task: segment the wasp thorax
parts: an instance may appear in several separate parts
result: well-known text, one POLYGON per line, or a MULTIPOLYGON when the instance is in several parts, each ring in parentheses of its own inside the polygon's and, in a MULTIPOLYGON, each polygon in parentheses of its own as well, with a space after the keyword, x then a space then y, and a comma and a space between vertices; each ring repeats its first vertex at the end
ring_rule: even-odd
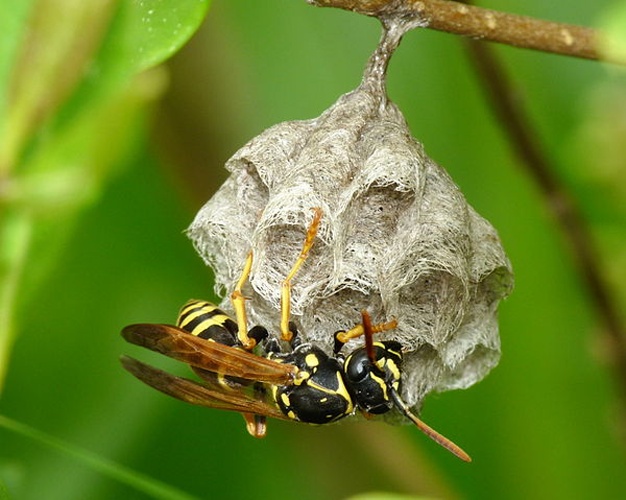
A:
POLYGON ((341 364, 336 358, 328 356, 319 348, 309 344, 302 344, 289 353, 283 354, 270 355, 270 359, 281 362, 295 365, 305 376, 301 376, 294 385, 278 386, 272 386, 272 397, 283 413, 291 419, 307 423, 320 424, 328 423, 341 419, 353 412, 354 406, 343 377, 341 364))
MULTIPOLYGON (((228 295, 238 281, 248 251, 254 251, 254 264, 244 292, 250 323, 277 329, 280 321, 281 284, 297 259, 316 206, 324 213, 309 256, 292 280, 291 315, 304 339, 331 353, 334 331, 352 328, 360 320, 360 311, 367 308, 376 322, 397 318, 397 329, 380 334, 382 340, 397 340, 403 347, 402 396, 410 406, 417 405, 428 392, 466 387, 483 378, 499 361, 500 345, 496 315, 499 302, 512 288, 512 270, 494 228, 473 209, 447 173, 425 154, 422 144, 412 137, 401 111, 385 97, 384 86, 371 84, 384 70, 365 75, 363 86, 341 98, 318 118, 277 124, 245 144, 225 165, 232 175, 198 214, 188 232, 199 253, 214 270, 217 289, 226 298, 221 307, 229 309, 228 295)), ((347 354, 362 344, 361 339, 347 343, 347 354)))

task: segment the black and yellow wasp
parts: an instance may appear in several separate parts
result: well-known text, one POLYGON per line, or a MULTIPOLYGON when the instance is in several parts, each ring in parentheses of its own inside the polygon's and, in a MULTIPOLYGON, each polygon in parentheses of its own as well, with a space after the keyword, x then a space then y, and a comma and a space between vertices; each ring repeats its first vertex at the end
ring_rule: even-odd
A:
POLYGON ((366 414, 381 414, 396 408, 429 437, 464 461, 472 460, 466 452, 423 422, 411 412, 400 396, 402 349, 400 343, 393 341, 373 341, 373 334, 397 327, 396 320, 373 325, 367 311, 361 312, 361 322, 350 330, 335 332, 334 356, 329 356, 319 347, 302 341, 290 317, 291 280, 306 259, 319 227, 322 211, 316 207, 301 253, 281 287, 281 338, 289 344, 288 352, 284 352, 278 339, 269 335, 266 328, 256 325, 248 331, 243 287, 248 278, 252 264, 252 252, 248 254, 243 272, 231 296, 236 322, 214 304, 192 299, 181 310, 176 326, 160 324, 135 324, 123 328, 122 336, 129 342, 163 354, 190 365, 201 380, 197 382, 173 375, 126 356, 121 358, 124 368, 146 384, 175 398, 197 405, 240 412, 246 421, 248 432, 257 438, 266 435, 266 417, 315 424, 330 423, 351 415, 358 410, 366 414), (360 336, 364 337, 366 345, 345 356, 341 350, 347 341, 360 336), (258 354, 251 352, 256 346, 258 354))

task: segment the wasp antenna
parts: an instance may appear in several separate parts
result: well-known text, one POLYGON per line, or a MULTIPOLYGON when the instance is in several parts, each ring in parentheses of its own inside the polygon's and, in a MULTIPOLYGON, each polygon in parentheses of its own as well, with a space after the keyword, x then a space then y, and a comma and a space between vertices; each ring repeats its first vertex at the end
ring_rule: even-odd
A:
POLYGON ((424 422, 412 413, 411 412, 406 404, 400 397, 396 390, 391 388, 391 394, 395 404, 402 412, 409 419, 425 434, 434 441, 446 449, 465 462, 471 462, 472 460, 470 456, 461 448, 449 439, 439 433, 424 422))
POLYGON ((375 367, 376 365, 376 358, 373 343, 373 331, 372 327, 371 318, 367 310, 362 310, 361 312, 363 329, 363 333, 365 340, 365 345, 367 354, 369 359, 375 367))

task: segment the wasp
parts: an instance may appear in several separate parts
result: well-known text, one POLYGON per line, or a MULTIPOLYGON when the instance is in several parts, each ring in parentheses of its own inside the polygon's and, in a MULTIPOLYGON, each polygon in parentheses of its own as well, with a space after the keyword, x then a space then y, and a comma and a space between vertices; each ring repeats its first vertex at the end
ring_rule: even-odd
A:
POLYGON ((266 328, 261 326, 248 327, 243 289, 252 268, 252 251, 248 254, 241 276, 230 297, 236 320, 230 317, 215 305, 201 300, 191 300, 181 309, 176 325, 154 324, 136 324, 125 327, 121 332, 125 340, 190 365, 201 380, 197 381, 173 375, 127 356, 121 358, 123 367, 143 382, 168 395, 191 404, 239 412, 244 416, 248 432, 255 437, 265 437, 267 417, 312 424, 324 424, 338 421, 359 411, 367 416, 386 413, 396 408, 429 437, 464 461, 472 461, 467 453, 414 415, 400 396, 403 354, 401 344, 395 341, 374 341, 374 334, 396 328, 397 320, 373 325, 368 311, 361 311, 361 322, 349 330, 335 332, 333 354, 329 355, 318 346, 303 341, 294 323, 290 321, 291 281, 306 259, 316 237, 322 214, 321 208, 316 208, 299 257, 282 283, 280 338, 270 337, 266 328), (349 340, 364 336, 365 345, 346 355, 342 349, 349 340))

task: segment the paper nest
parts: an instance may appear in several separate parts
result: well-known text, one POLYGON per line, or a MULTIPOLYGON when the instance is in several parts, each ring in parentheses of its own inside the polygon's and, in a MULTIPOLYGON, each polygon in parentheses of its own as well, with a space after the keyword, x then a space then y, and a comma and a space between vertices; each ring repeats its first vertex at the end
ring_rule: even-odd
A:
MULTIPOLYGON (((226 164, 230 177, 197 215, 188 232, 200 255, 215 272, 216 289, 223 298, 222 307, 232 313, 229 295, 240 276, 247 253, 252 249, 254 261, 249 283, 244 289, 250 325, 262 324, 274 335, 279 335, 281 284, 299 255, 315 206, 323 209, 322 223, 308 259, 293 281, 291 316, 303 338, 331 352, 334 332, 360 323, 360 310, 368 309, 375 323, 397 318, 398 329, 380 334, 380 339, 400 341, 406 351, 403 373, 403 397, 410 406, 418 406, 429 392, 468 387, 483 378, 497 363, 501 354, 496 310, 500 300, 511 291, 513 280, 511 267, 494 228, 471 207, 447 173, 426 155, 421 144, 412 137, 402 114, 393 103, 365 86, 343 96, 317 119, 281 123, 266 130, 239 150, 226 164)), ((360 338, 343 347, 347 353, 363 343, 360 338)))

